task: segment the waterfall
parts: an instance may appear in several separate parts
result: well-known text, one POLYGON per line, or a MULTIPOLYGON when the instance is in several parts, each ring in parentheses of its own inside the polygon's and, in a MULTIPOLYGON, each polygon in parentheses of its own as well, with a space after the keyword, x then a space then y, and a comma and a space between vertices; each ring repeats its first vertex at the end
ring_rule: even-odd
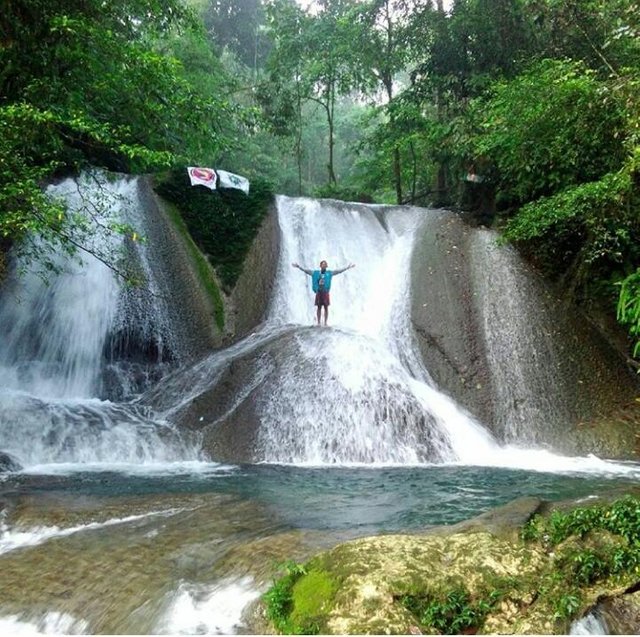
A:
MULTIPOLYGON (((562 393, 562 382, 552 373, 565 356, 564 367, 575 370, 566 376, 577 384, 598 357, 596 353, 581 364, 569 344, 561 348, 547 333, 557 329, 557 314, 564 312, 536 286, 512 251, 496 246, 494 235, 481 230, 469 232, 469 241, 452 252, 472 263, 464 266, 473 276, 460 290, 470 298, 455 307, 469 308, 469 325, 477 342, 484 340, 486 353, 475 347, 470 350, 488 370, 498 411, 498 431, 508 446, 499 445, 490 432, 437 386, 423 362, 412 320, 412 255, 421 233, 439 234, 450 218, 441 211, 408 207, 367 205, 281 196, 276 200, 280 231, 280 258, 273 268, 274 283, 267 321, 248 338, 162 381, 141 399, 170 421, 202 434, 204 451, 222 462, 292 463, 297 465, 462 463, 568 471, 606 471, 609 465, 595 458, 563 458, 536 446, 536 437, 547 421, 561 422, 567 415, 561 402, 573 394, 562 393), (334 270, 355 262, 356 267, 333 277, 328 327, 318 327, 310 276, 291 266, 295 262, 308 269, 316 269, 322 259, 334 270), (542 308, 536 318, 536 303, 542 308)), ((450 285, 443 296, 443 303, 457 290, 450 285)), ((421 286, 434 287, 437 277, 429 277, 421 286)), ((450 326, 439 320, 437 329, 445 332, 450 326)), ((596 378, 603 378, 602 356, 596 378)), ((437 320, 444 313, 432 312, 437 320)))
MULTIPOLYGON (((89 255, 82 256, 77 262, 56 253, 52 259, 59 272, 50 274, 46 281, 34 267, 18 265, 16 269, 27 269, 22 276, 14 276, 7 285, 0 300, 0 331, 3 335, 0 345, 0 386, 17 389, 45 398, 92 397, 99 391, 103 346, 116 314, 118 299, 118 285, 112 272, 103 262, 89 255)), ((82 208, 86 192, 79 188, 74 180, 68 179, 58 186, 49 188, 49 196, 65 199, 72 211, 77 212, 82 208)), ((132 184, 122 181, 111 191, 115 201, 119 203, 131 193, 132 184)))
MULTIPOLYGON (((212 380, 211 395, 214 400, 217 383, 225 383, 225 395, 231 382, 253 385, 250 398, 232 401, 212 419, 212 409, 199 399, 185 418, 190 424, 204 421, 213 440, 211 446, 220 449, 219 437, 224 437, 226 446, 247 447, 248 418, 259 420, 250 458, 263 461, 303 464, 362 463, 389 463, 408 464, 477 458, 480 453, 489 454, 495 445, 489 433, 434 387, 415 349, 410 322, 410 261, 414 238, 427 211, 415 208, 359 205, 280 196, 277 203, 281 235, 281 256, 275 273, 275 287, 268 318, 261 333, 265 336, 281 329, 279 338, 265 342, 264 348, 252 344, 252 352, 239 351, 235 366, 246 371, 241 381, 237 372, 230 378, 212 380), (291 266, 293 261, 313 270, 323 258, 334 270, 355 262, 355 268, 333 277, 328 327, 316 327, 310 277, 291 266)), ((219 357, 214 355, 209 365, 211 379, 219 357)), ((193 386, 202 375, 202 365, 193 377, 193 386)))
POLYGON ((485 339, 487 362, 495 398, 494 424, 506 442, 534 443, 539 441, 546 428, 551 428, 557 423, 571 423, 570 401, 557 399, 568 394, 564 386, 568 376, 558 369, 567 355, 556 336, 559 330, 557 316, 559 303, 542 287, 512 247, 497 245, 497 234, 487 230, 477 230, 474 234, 471 255, 477 300, 480 306, 481 326, 480 330, 485 339))
POLYGON ((474 302, 478 316, 477 333, 484 342, 484 350, 493 399, 492 428, 503 442, 525 445, 548 445, 561 449, 566 445, 566 431, 580 421, 587 421, 595 415, 609 412, 614 408, 634 399, 637 394, 637 382, 627 371, 618 355, 590 323, 573 308, 568 307, 512 247, 498 245, 498 233, 478 228, 471 234, 469 253, 474 302))
POLYGON ((70 212, 93 227, 87 240, 90 251, 74 260, 58 253, 52 257, 55 268, 44 281, 33 264, 16 263, 0 299, 0 449, 13 454, 25 465, 61 462, 143 462, 181 458, 184 452, 176 434, 166 423, 157 423, 148 411, 100 400, 111 392, 120 398, 144 390, 146 372, 163 364, 163 344, 178 352, 171 342, 171 327, 167 318, 165 292, 155 276, 147 248, 142 242, 135 245, 103 229, 113 223, 129 223, 139 228, 145 224, 138 179, 108 180, 99 173, 67 180, 47 190, 49 196, 64 200, 70 212), (93 254, 126 255, 144 275, 144 289, 128 289, 119 282, 113 270, 93 254), (152 344, 151 366, 113 359, 113 353, 133 339, 152 344))
MULTIPOLYGON (((89 202, 106 201, 106 219, 131 223, 153 239, 148 244, 99 236, 95 248, 122 251, 145 277, 144 289, 123 289, 110 269, 91 255, 83 256, 83 265, 61 260, 46 286, 34 272, 12 277, 2 291, 0 307, 0 449, 28 465, 59 463, 167 462, 199 459, 202 452, 219 461, 309 464, 381 464, 460 463, 559 469, 557 455, 502 447, 488 430, 435 383, 423 361, 412 319, 412 258, 419 235, 429 234, 432 245, 427 255, 435 269, 449 267, 438 236, 450 213, 403 206, 378 206, 278 196, 277 211, 281 235, 279 261, 272 266, 274 283, 267 319, 250 336, 193 363, 188 353, 202 335, 181 313, 175 286, 185 286, 181 271, 168 282, 171 255, 139 179, 91 180, 67 180, 49 191, 64 198, 72 211, 80 215, 89 202), (356 267, 333 278, 328 327, 317 327, 309 276, 292 266, 292 261, 314 270, 325 259, 333 270, 355 262, 356 267)), ((496 246, 494 233, 477 229, 457 247, 455 269, 470 271, 469 286, 445 285, 440 296, 435 275, 418 284, 436 291, 430 303, 447 303, 456 292, 469 297, 452 307, 470 309, 462 332, 485 344, 469 350, 491 381, 496 422, 488 422, 503 443, 537 445, 550 430, 571 420, 570 404, 585 405, 596 394, 586 380, 606 378, 606 362, 594 348, 577 358, 573 342, 556 340, 563 310, 534 279, 513 251, 496 246)), ((446 312, 430 311, 436 329, 446 332, 455 312, 447 305, 446 312)), ((457 337, 439 343, 444 359, 454 360, 446 350, 457 337)), ((568 470, 582 470, 594 462, 567 462, 568 470)), ((566 320, 561 329, 578 340, 578 333, 566 320)))

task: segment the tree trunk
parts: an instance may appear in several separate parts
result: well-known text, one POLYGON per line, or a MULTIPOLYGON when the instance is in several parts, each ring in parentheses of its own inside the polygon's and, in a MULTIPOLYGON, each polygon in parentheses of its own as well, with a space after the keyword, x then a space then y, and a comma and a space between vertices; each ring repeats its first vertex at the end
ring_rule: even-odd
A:
POLYGON ((296 153, 298 173, 298 194, 302 196, 302 174, 303 170, 302 161, 302 101, 299 82, 296 83, 297 95, 298 122, 296 140, 296 153))
POLYGON ((337 182, 334 169, 334 123, 335 101, 335 83, 332 81, 329 91, 329 101, 327 111, 329 130, 329 162, 328 166, 329 178, 329 183, 336 184, 337 182))

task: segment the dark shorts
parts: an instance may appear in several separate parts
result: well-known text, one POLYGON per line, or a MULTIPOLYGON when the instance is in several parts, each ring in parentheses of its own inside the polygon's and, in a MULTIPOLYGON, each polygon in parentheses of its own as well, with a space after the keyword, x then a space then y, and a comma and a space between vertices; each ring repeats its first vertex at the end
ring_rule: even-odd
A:
POLYGON ((330 304, 330 292, 320 292, 320 291, 316 293, 315 302, 315 306, 323 306, 328 307, 330 304))

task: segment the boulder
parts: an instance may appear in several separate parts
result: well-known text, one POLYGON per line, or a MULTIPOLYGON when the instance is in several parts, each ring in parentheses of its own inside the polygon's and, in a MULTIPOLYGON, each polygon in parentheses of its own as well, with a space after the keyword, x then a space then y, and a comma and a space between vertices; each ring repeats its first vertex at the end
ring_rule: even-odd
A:
POLYGON ((0 451, 0 473, 4 473, 21 471, 23 467, 20 463, 17 458, 6 452, 0 451))

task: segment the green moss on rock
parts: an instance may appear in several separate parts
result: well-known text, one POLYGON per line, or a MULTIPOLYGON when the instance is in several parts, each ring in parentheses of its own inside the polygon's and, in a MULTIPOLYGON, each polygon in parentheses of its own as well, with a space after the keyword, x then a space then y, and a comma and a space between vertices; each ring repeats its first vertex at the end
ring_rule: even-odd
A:
POLYGON ((224 288, 230 292, 242 271, 243 262, 273 199, 273 195, 270 185, 262 179, 252 179, 249 195, 237 189, 225 189, 213 191, 203 186, 191 186, 186 168, 180 168, 156 179, 155 188, 156 192, 177 207, 194 241, 207 257, 219 276, 224 288))
POLYGON ((299 567, 295 580, 290 582, 289 603, 277 628, 282 632, 319 632, 334 634, 408 634, 412 633, 445 634, 477 632, 507 634, 566 634, 571 620, 579 617, 601 599, 621 594, 640 582, 640 541, 637 536, 640 517, 640 499, 627 497, 608 505, 553 512, 545 517, 537 516, 523 528, 522 538, 497 535, 484 531, 475 530, 418 536, 394 535, 364 538, 342 544, 299 567))

